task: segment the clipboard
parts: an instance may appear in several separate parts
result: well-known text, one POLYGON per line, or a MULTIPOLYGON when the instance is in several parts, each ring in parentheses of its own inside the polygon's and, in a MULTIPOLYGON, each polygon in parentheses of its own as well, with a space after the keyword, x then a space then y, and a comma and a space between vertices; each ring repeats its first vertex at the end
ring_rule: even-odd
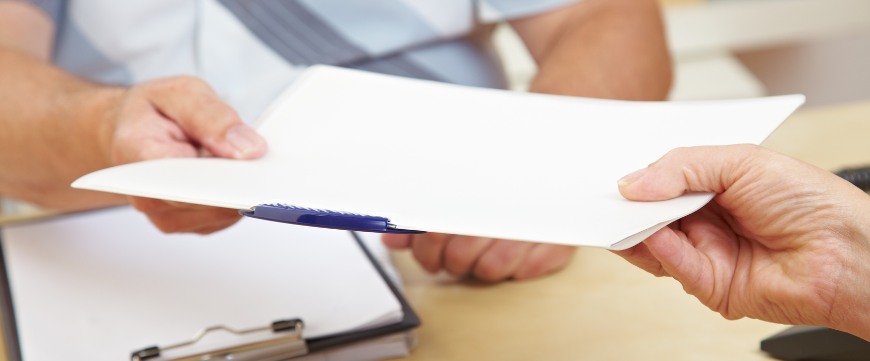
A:
MULTIPOLYGON (((311 338, 304 337, 304 320, 299 319, 277 320, 263 327, 245 330, 228 330, 232 333, 245 334, 257 332, 281 332, 280 342, 269 342, 261 344, 241 344, 230 347, 211 350, 193 352, 187 357, 175 358, 171 360, 200 360, 204 359, 219 360, 246 360, 245 355, 255 355, 256 360, 283 360, 291 357, 314 353, 405 332, 417 327, 421 324, 420 320, 396 286, 363 242, 360 236, 354 232, 350 232, 355 242, 360 248, 401 306, 404 318, 399 322, 368 329, 333 335, 311 338), (281 349, 281 357, 265 358, 271 350, 281 349)), ((22 357, 10 285, 7 273, 6 257, 3 253, 2 241, 0 244, 0 298, 0 317, 7 354, 7 361, 21 361, 22 357)), ((129 360, 136 361, 156 360, 160 350, 177 349, 194 346, 199 339, 209 332, 221 329, 227 331, 226 326, 210 326, 200 330, 190 330, 197 333, 190 340, 180 340, 175 344, 155 346, 142 345, 143 349, 132 352, 129 360)), ((60 216, 68 217, 73 215, 60 216)))

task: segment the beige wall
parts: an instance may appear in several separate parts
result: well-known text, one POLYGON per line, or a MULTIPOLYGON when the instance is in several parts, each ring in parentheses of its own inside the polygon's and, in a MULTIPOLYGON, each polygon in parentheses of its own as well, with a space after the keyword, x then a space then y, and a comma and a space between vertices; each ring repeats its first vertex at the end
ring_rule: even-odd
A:
POLYGON ((769 95, 800 93, 807 95, 806 107, 858 101, 870 99, 870 30, 838 37, 813 40, 770 48, 736 53, 737 57, 763 84, 769 95))

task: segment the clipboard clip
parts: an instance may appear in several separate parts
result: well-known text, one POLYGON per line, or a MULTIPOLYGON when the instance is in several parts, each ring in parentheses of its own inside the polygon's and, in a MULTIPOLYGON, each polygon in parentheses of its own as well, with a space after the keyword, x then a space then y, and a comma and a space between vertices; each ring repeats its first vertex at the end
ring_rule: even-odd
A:
POLYGON ((222 325, 209 327, 201 329, 188 341, 164 347, 153 346, 136 351, 131 354, 131 361, 144 361, 149 360, 158 361, 209 361, 232 360, 236 361, 257 360, 283 360, 288 358, 307 354, 308 350, 303 335, 304 324, 301 319, 278 320, 268 326, 242 330, 236 330, 222 325), (206 335, 216 331, 226 331, 238 336, 246 336, 267 331, 276 334, 281 333, 281 337, 266 337, 262 340, 207 351, 193 350, 186 352, 178 350, 188 347, 192 347, 206 335), (171 356, 166 354, 171 352, 171 356))
POLYGON ((281 203, 258 204, 250 210, 240 210, 239 213, 244 216, 273 221, 300 225, 354 231, 384 233, 417 234, 426 232, 413 230, 399 229, 386 218, 382 217, 352 213, 294 206, 281 203))

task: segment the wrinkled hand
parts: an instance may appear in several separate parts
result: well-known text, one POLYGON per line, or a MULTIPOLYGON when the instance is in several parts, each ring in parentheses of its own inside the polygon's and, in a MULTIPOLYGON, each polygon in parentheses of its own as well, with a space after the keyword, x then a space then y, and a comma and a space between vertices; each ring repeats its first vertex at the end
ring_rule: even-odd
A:
MULTIPOLYGON (((149 81, 125 90, 119 94, 114 122, 107 131, 105 148, 112 164, 117 165, 158 158, 212 156, 236 159, 252 159, 260 157, 267 151, 265 141, 252 129, 243 123, 236 112, 221 101, 215 92, 202 80, 192 77, 174 77, 149 81)), ((236 210, 209 207, 130 196, 130 203, 137 209, 145 213, 158 228, 165 232, 194 232, 204 234, 213 232, 230 226, 240 218, 236 210)))
POLYGON ((654 201, 674 198, 688 191, 718 192, 713 201, 698 211, 659 231, 634 248, 616 252, 630 262, 655 275, 673 277, 682 284, 686 292, 695 296, 705 305, 729 319, 748 317, 785 324, 819 325, 840 329, 870 340, 870 217, 870 197, 839 177, 802 162, 757 146, 741 145, 676 149, 648 167, 620 180, 619 189, 624 198, 637 201, 654 201))
POLYGON ((383 234, 383 243, 391 248, 398 249, 410 248, 414 256, 424 269, 431 273, 436 273, 443 269, 455 276, 471 275, 485 281, 493 282, 511 278, 518 280, 539 277, 564 268, 572 257, 575 247, 550 244, 543 244, 488 238, 464 236, 434 233, 412 235, 402 234, 383 234))

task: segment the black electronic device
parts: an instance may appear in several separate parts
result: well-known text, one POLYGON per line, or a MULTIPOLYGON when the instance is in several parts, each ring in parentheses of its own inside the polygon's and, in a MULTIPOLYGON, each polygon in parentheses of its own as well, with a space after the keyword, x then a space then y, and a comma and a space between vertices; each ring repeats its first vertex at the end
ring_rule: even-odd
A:
POLYGON ((870 167, 861 167, 859 168, 854 168, 844 169, 840 171, 835 173, 837 175, 853 184, 859 188, 865 191, 870 190, 870 167))
POLYGON ((761 342, 761 349, 776 359, 792 361, 804 360, 821 361, 857 361, 870 360, 870 343, 856 336, 840 331, 818 326, 794 326, 766 339, 761 342))

